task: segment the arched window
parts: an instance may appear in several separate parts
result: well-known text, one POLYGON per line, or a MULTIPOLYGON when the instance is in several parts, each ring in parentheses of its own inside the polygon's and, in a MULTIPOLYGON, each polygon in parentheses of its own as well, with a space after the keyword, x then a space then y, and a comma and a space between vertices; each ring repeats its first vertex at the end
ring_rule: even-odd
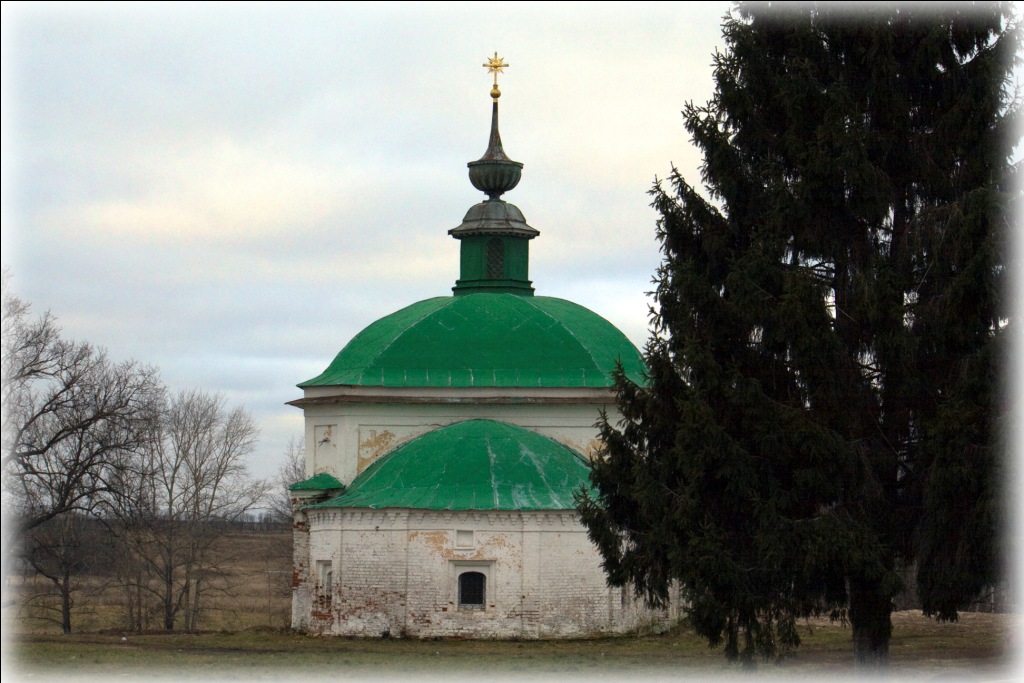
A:
POLYGON ((458 581, 458 600, 460 608, 477 609, 484 609, 486 596, 486 578, 483 573, 472 571, 459 574, 458 581))

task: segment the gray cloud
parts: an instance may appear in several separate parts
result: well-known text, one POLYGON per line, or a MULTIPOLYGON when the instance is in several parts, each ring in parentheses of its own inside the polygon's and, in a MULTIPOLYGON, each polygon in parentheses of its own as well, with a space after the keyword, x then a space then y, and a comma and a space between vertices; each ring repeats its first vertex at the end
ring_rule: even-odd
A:
POLYGON ((481 196, 468 183, 465 164, 485 151, 490 104, 482 61, 496 49, 512 64, 502 79, 502 135, 510 156, 526 164, 522 184, 507 196, 542 233, 531 245, 531 275, 540 294, 570 298, 602 314, 642 346, 647 328, 646 291, 659 260, 647 189, 675 163, 694 180, 701 160, 688 143, 679 112, 686 100, 705 101, 712 91, 710 62, 727 4, 598 6, 583 13, 569 7, 514 9, 475 5, 328 5, 160 6, 156 9, 104 5, 4 7, 3 253, 19 293, 39 310, 52 309, 68 336, 106 346, 114 358, 133 357, 160 367, 163 379, 174 389, 195 386, 221 392, 254 412, 264 434, 253 470, 269 476, 290 436, 301 431, 301 412, 283 404, 300 395, 294 385, 319 373, 350 338, 371 321, 417 300, 449 293, 458 271, 458 244, 445 234, 481 196))

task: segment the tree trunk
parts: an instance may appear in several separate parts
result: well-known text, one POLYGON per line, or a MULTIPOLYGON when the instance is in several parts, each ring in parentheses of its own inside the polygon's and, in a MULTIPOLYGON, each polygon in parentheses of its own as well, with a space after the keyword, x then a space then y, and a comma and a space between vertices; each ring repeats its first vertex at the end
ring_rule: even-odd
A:
MULTIPOLYGON (((135 592, 134 603, 135 607, 134 612, 130 611, 129 616, 131 622, 133 631, 140 632, 143 630, 143 608, 142 573, 141 563, 135 571, 134 594, 135 592)), ((132 591, 132 585, 129 581, 129 591, 132 591)))
POLYGON ((184 615, 185 629, 189 631, 197 630, 199 594, 201 589, 201 578, 197 576, 190 580, 190 589, 185 596, 185 617, 184 615))
POLYGON ((72 603, 70 583, 70 565, 66 563, 63 569, 62 582, 58 584, 60 592, 61 598, 62 633, 67 634, 72 633, 71 615, 72 603))
POLYGON ((141 580, 137 585, 136 592, 136 615, 134 625, 134 630, 138 632, 142 632, 146 625, 143 619, 143 594, 141 588, 141 580))
POLYGON ((890 596, 884 594, 879 589, 876 582, 850 579, 850 596, 849 617, 852 629, 856 668, 863 670, 885 669, 888 665, 889 643, 892 631, 892 623, 891 619, 892 603, 890 596))
POLYGON ((185 631, 192 631, 191 604, 191 598, 193 583, 191 561, 185 564, 184 583, 179 599, 179 605, 183 611, 183 627, 185 631))
POLYGON ((173 574, 171 569, 168 566, 164 571, 164 591, 163 595, 164 611, 164 628, 169 631, 174 629, 175 614, 174 597, 173 574))

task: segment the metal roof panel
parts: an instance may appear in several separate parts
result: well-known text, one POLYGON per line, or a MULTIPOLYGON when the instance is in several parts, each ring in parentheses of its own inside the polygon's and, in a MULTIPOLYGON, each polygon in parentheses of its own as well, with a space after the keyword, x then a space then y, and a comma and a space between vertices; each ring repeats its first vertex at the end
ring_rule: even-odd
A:
POLYGON ((611 387, 610 373, 619 359, 631 380, 643 382, 644 364, 638 351, 616 327, 590 310, 569 301, 548 297, 527 297, 514 294, 482 293, 451 297, 439 297, 421 301, 374 322, 353 338, 319 376, 302 383, 299 387, 341 385, 411 387, 611 387))
POLYGON ((575 509, 574 493, 590 487, 588 462, 575 451, 544 436, 518 426, 489 420, 469 420, 437 429, 400 446, 377 461, 356 478, 344 494, 314 507, 406 508, 444 510, 554 510, 575 509))

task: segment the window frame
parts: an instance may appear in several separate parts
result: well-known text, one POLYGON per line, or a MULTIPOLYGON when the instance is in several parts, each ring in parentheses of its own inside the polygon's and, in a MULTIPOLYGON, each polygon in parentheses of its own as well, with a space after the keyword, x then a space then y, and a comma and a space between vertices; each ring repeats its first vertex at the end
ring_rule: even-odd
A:
POLYGON ((334 589, 333 582, 333 559, 317 559, 315 565, 315 590, 317 606, 322 609, 329 609, 331 606, 334 589))
POLYGON ((450 602, 458 612, 478 613, 497 608, 494 560, 453 560, 449 562, 450 585, 450 602), (460 577, 467 573, 477 573, 483 576, 483 605, 461 605, 460 577))
POLYGON ((487 577, 483 572, 469 570, 458 573, 457 578, 457 605, 460 610, 485 610, 487 605, 487 577), (467 597, 479 598, 479 602, 469 602, 466 598, 466 592, 471 594, 467 597))

